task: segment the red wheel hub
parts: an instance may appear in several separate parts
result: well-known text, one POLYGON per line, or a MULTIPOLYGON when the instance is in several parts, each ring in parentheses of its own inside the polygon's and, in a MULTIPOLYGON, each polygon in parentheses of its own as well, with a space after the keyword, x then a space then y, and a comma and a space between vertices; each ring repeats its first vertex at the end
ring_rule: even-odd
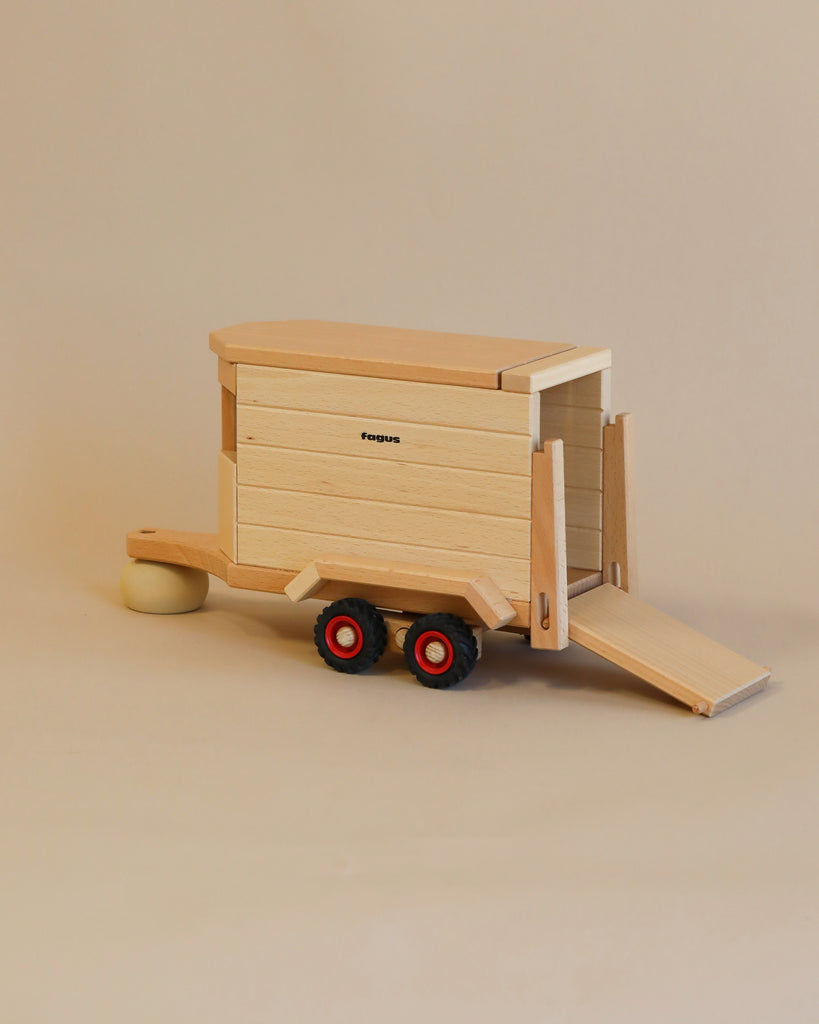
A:
POLYGON ((414 657, 419 667, 426 673, 433 675, 443 675, 451 666, 454 659, 454 650, 451 640, 441 632, 433 630, 424 631, 416 640, 414 647, 414 657), (430 650, 432 644, 436 646, 430 650), (433 649, 436 656, 433 658, 433 649))
POLYGON ((328 648, 334 656, 344 659, 351 659, 360 653, 364 643, 364 636, 362 628, 356 620, 349 616, 339 615, 330 619, 325 628, 325 638, 328 648))

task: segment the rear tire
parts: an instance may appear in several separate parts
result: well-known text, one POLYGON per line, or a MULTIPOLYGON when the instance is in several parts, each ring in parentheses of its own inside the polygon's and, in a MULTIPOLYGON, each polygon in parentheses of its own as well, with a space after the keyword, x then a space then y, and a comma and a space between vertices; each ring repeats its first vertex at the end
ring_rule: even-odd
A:
POLYGON ((408 668, 424 686, 437 689, 446 689, 466 678, 475 666, 478 655, 477 642, 471 628, 459 617, 446 613, 435 613, 418 618, 407 632, 403 649, 408 668))
POLYGON ((328 665, 337 671, 349 674, 356 674, 370 667, 381 657, 387 643, 387 629, 382 615, 372 604, 360 598, 347 598, 334 602, 325 608, 318 617, 314 631, 315 645, 320 655, 328 665))

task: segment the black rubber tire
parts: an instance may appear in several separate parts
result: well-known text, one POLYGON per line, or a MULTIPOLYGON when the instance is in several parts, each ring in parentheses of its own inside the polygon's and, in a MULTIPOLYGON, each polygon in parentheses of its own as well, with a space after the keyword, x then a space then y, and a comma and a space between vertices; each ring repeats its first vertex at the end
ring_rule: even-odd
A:
POLYGON ((408 668, 423 685, 435 689, 446 689, 466 678, 475 666, 478 656, 477 642, 471 628, 459 617, 446 613, 435 613, 418 618, 406 633, 403 650, 408 668), (445 651, 444 661, 434 667, 430 662, 424 663, 422 640, 425 633, 435 633, 443 640, 445 651), (442 669, 445 661, 449 663, 442 669))
POLYGON ((324 609, 318 617, 314 630, 315 645, 320 655, 329 666, 342 673, 357 674, 372 666, 382 655, 387 643, 387 629, 382 614, 367 601, 359 598, 345 598, 332 603, 324 609), (332 621, 338 617, 349 621, 353 629, 359 633, 357 648, 352 655, 343 654, 333 635, 332 621))

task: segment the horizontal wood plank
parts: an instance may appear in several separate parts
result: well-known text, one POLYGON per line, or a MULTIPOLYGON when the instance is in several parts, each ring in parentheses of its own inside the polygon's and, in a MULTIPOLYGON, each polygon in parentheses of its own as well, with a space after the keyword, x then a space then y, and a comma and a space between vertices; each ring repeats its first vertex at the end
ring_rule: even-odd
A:
POLYGON ((571 487, 567 487, 565 491, 566 511, 566 523, 573 526, 600 530, 602 517, 602 492, 597 490, 571 487))
POLYGON ((238 400, 246 404, 359 417, 371 421, 375 418, 399 421, 522 434, 529 434, 529 397, 524 395, 475 388, 370 378, 343 374, 247 365, 239 365, 237 373, 238 400))
POLYGON ((531 471, 531 447, 528 435, 502 433, 408 423, 367 416, 345 416, 251 406, 240 402, 237 413, 238 442, 264 444, 280 447, 367 457, 387 461, 439 465, 529 476, 531 471), (398 442, 372 440, 362 434, 377 437, 399 437, 398 442))
POLYGON ((277 448, 261 445, 240 444, 238 454, 238 483, 354 498, 390 501, 401 504, 528 519, 530 510, 530 482, 528 477, 428 465, 413 465, 379 459, 277 448))
POLYGON ((603 454, 601 450, 564 444, 564 469, 566 486, 571 487, 602 491, 603 477, 603 454))
POLYGON ((365 538, 348 537, 240 523, 238 529, 238 548, 241 563, 299 572, 310 562, 323 557, 335 555, 349 555, 457 569, 488 575, 507 597, 529 602, 529 560, 415 545, 399 542, 388 542, 365 538))
POLYGON ((600 531, 567 525, 566 530, 567 562, 571 566, 600 572, 602 564, 602 535, 600 531))
POLYGON ((602 449, 604 423, 607 416, 600 409, 558 405, 550 405, 547 394, 541 397, 541 439, 560 438, 567 445, 602 449))
POLYGON ((241 485, 238 489, 238 518, 240 523, 336 535, 341 538, 340 551, 346 537, 368 538, 459 551, 469 551, 525 559, 529 557, 530 528, 527 520, 439 509, 435 510, 392 503, 241 485))
POLYGON ((552 405, 571 406, 582 408, 594 408, 606 411, 610 410, 610 380, 611 372, 608 368, 563 383, 550 388, 542 393, 542 400, 552 405))

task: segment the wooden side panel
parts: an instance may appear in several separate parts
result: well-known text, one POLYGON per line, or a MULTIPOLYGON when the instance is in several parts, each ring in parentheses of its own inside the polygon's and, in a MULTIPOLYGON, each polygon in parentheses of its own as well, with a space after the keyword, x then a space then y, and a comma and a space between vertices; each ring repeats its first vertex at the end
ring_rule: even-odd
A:
POLYGON ((563 444, 561 440, 551 440, 544 443, 544 450, 533 454, 532 479, 532 529, 530 605, 531 623, 530 643, 534 649, 562 649, 568 645, 568 607, 565 515, 563 469, 563 444))
POLYGON ((246 404, 348 416, 364 421, 362 429, 376 421, 402 421, 505 433, 529 434, 529 396, 452 385, 442 385, 270 367, 243 365, 238 368, 238 381, 242 402, 246 404))
POLYGON ((235 451, 237 447, 237 425, 236 418, 237 414, 236 399, 234 394, 223 386, 221 390, 221 414, 222 436, 222 451, 235 451))
POLYGON ((241 563, 299 572, 310 562, 323 556, 348 555, 424 564, 448 569, 454 567, 481 575, 486 574, 498 585, 505 596, 529 602, 529 560, 476 552, 457 551, 404 543, 399 536, 394 542, 240 523, 238 529, 238 552, 241 563))
POLYGON ((603 431, 609 419, 609 369, 604 367, 583 377, 564 381, 542 392, 540 426, 542 438, 559 437, 564 440, 564 469, 567 488, 566 514, 567 559, 570 566, 596 571, 602 569, 602 496, 603 474, 603 431))
POLYGON ((232 562, 237 560, 237 494, 236 471, 236 453, 221 451, 218 456, 218 535, 220 548, 232 562))
POLYGON ((568 445, 598 449, 602 449, 602 432, 604 424, 604 414, 602 409, 595 409, 566 405, 552 405, 551 395, 547 393, 541 415, 541 431, 544 438, 559 437, 568 445))
POLYGON ((238 494, 238 559, 241 564, 300 571, 310 562, 330 555, 413 562, 444 568, 457 568, 492 577, 506 595, 528 603, 529 585, 532 432, 540 429, 531 412, 539 408, 539 396, 402 380, 390 380, 297 369, 240 365, 237 370, 238 494))
MULTIPOLYGON (((456 469, 444 466, 416 465, 376 458, 369 458, 247 444, 239 444, 238 483, 245 485, 265 486, 344 497, 386 501, 431 509, 451 509, 456 511, 500 515, 528 520, 530 512, 530 482, 528 476, 501 475, 478 470, 456 469)), ((578 511, 578 521, 585 515, 578 511)))
POLYGON ((475 551, 526 560, 529 555, 529 524, 526 520, 438 509, 433 514, 427 509, 381 501, 372 501, 240 485, 238 489, 239 520, 243 523, 339 536, 336 548, 343 547, 344 538, 351 537, 384 541, 394 541, 428 547, 445 548, 459 556, 460 552, 475 551))
POLYGON ((529 476, 530 471, 530 447, 528 435, 491 432, 395 421, 375 417, 330 415, 315 412, 284 410, 248 405, 240 401, 238 408, 238 439, 240 443, 252 443, 345 455, 356 455, 386 460, 464 468, 529 476))
POLYGON ((237 384, 237 371, 236 364, 228 362, 220 358, 218 361, 218 378, 221 385, 233 394, 236 394, 237 384))
POLYGON ((634 457, 633 420, 630 414, 618 414, 614 424, 606 426, 604 434, 603 540, 602 560, 604 575, 608 582, 614 583, 628 593, 637 594, 637 571, 634 514, 634 476, 633 467, 634 457))

